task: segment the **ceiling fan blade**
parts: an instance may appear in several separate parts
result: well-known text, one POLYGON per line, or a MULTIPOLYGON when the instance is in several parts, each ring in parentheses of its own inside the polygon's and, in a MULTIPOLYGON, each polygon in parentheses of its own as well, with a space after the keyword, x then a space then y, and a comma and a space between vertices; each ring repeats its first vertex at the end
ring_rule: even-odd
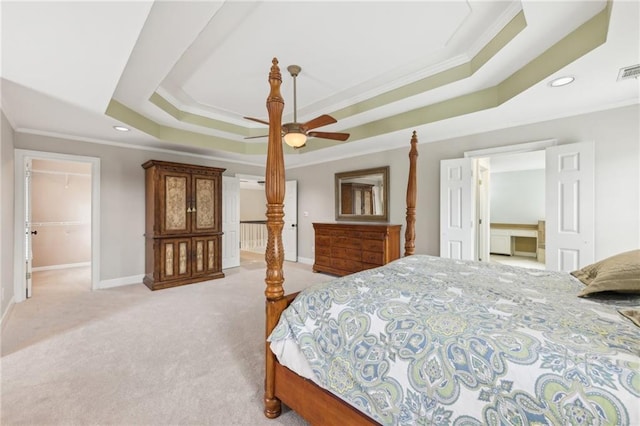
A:
POLYGON ((243 117, 243 118, 260 123, 267 125, 269 125, 269 122, 260 119, 249 117, 243 117))
POLYGON ((346 133, 324 132, 319 132, 313 131, 307 133, 308 136, 334 140, 345 141, 349 138, 350 134, 346 133))
POLYGON ((311 130, 316 128, 330 124, 336 123, 337 121, 336 119, 328 115, 322 115, 315 118, 303 124, 303 127, 307 129, 307 130, 311 130))
POLYGON ((269 136, 267 135, 261 135, 257 136, 252 136, 246 137, 243 139, 250 139, 261 138, 269 136))

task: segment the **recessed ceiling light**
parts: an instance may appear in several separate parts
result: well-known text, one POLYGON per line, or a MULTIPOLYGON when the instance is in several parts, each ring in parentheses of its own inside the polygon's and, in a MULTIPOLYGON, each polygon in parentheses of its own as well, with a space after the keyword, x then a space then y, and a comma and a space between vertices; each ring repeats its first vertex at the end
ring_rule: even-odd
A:
POLYGON ((571 83, 575 80, 575 77, 571 76, 563 76, 565 77, 560 77, 553 80, 549 83, 549 86, 554 87, 559 87, 567 85, 571 83))
POLYGON ((113 126, 114 129, 121 132, 128 132, 130 129, 126 127, 122 126, 113 126))

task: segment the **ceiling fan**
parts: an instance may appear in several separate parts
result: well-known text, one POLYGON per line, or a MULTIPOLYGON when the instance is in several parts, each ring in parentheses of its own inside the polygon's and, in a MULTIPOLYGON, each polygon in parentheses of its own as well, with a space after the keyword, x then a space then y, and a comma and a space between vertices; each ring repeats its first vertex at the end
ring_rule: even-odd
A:
MULTIPOLYGON (((334 140, 345 141, 351 136, 347 133, 310 131, 314 129, 338 122, 335 118, 325 114, 315 118, 305 123, 297 123, 297 116, 296 89, 296 78, 301 71, 301 67, 297 65, 291 65, 286 68, 293 78, 294 88, 294 113, 293 122, 282 124, 283 137, 286 143, 294 148, 300 148, 305 146, 307 137, 314 137, 334 140)), ((268 122, 260 119, 248 117, 243 118, 268 125, 268 122)), ((247 139, 266 137, 267 135, 252 136, 244 138, 247 139)))

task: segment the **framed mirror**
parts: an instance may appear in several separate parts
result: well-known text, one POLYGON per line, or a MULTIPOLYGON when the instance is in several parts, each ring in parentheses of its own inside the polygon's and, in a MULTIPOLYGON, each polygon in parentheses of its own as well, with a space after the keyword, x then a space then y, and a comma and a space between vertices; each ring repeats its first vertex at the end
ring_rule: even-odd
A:
POLYGON ((335 195, 336 221, 374 221, 387 222, 389 213, 388 193, 389 183, 389 166, 335 173, 335 195))

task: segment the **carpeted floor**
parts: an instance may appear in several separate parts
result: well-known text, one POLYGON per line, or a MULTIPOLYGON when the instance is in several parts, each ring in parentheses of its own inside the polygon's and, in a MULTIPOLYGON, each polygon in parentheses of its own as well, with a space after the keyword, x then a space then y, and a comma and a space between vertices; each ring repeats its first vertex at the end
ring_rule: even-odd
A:
MULTIPOLYGON (((2 336, 0 424, 6 425, 306 425, 297 414, 286 409, 278 419, 268 420, 262 414, 264 339, 264 261, 261 255, 246 254, 241 267, 225 270, 226 278, 152 292, 141 284, 96 291, 89 291, 89 268, 36 272, 33 295, 29 301, 15 305, 3 329, 2 336)), ((309 265, 284 262, 285 288, 286 293, 300 290, 310 284, 331 279, 328 275, 312 273, 309 265)))

